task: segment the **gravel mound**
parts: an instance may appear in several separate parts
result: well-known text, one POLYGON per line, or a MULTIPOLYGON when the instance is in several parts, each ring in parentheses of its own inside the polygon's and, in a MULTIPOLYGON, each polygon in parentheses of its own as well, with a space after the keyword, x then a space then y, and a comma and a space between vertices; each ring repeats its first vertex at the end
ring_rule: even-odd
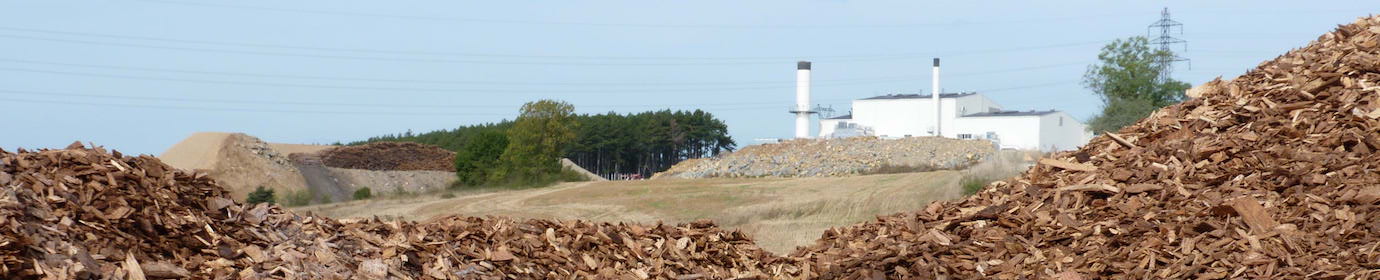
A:
POLYGON ((410 170, 455 171, 454 165, 455 153, 437 146, 407 142, 380 142, 354 146, 342 146, 320 151, 320 157, 323 164, 330 167, 354 169, 379 170, 410 170))
POLYGON ((829 139, 798 139, 769 144, 749 146, 737 151, 714 158, 686 160, 654 176, 654 178, 771 177, 834 177, 868 173, 913 170, 955 169, 968 166, 993 153, 993 144, 984 140, 964 140, 930 137, 913 137, 889 140, 872 137, 854 137, 829 139))
POLYGON ((966 200, 931 203, 924 211, 881 217, 875 221, 826 232, 817 244, 794 253, 819 278, 1083 279, 1380 279, 1380 152, 1380 17, 1370 17, 1323 35, 1303 49, 1294 50, 1231 81, 1214 81, 1189 91, 1196 99, 1165 108, 1116 134, 1100 136, 1081 149, 1046 158, 1020 178, 996 183, 966 200))

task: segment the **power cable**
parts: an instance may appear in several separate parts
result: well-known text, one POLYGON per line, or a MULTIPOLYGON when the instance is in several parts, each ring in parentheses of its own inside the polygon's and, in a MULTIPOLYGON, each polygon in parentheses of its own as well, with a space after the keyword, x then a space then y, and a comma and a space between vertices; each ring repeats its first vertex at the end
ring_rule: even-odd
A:
MULTIPOLYGON (((51 38, 5 34, 0 34, 0 38, 55 42, 77 44, 127 47, 202 52, 268 56, 315 58, 326 59, 405 62, 459 64, 529 65, 539 65, 550 66, 554 65, 573 66, 686 66, 709 65, 757 65, 782 64, 782 61, 750 61, 681 63, 659 62, 616 63, 600 62, 553 62, 531 61, 500 61, 490 60, 418 58, 350 56, 344 55, 294 53, 264 51, 196 48, 192 47, 167 46, 57 38, 51 38)), ((832 60, 828 62, 846 62, 925 58, 940 56, 958 56, 993 53, 1013 52, 1103 44, 1108 41, 1100 40, 1024 47, 972 50, 956 50, 925 53, 913 53, 875 56, 864 58, 832 60)), ((783 59, 783 61, 793 61, 794 59, 783 59)))
MULTIPOLYGON (((322 51, 403 55, 447 56, 502 58, 518 58, 609 60, 770 60, 823 59, 872 58, 888 58, 902 56, 928 55, 933 53, 914 52, 883 54, 814 55, 779 56, 735 57, 695 57, 691 56, 671 57, 629 56, 588 56, 503 54, 399 50, 324 47, 316 46, 288 45, 223 41, 194 40, 174 38, 94 33, 0 26, 0 30, 46 34, 54 34, 72 36, 109 38, 120 39, 208 45, 217 46, 227 46, 322 51)), ((1095 43, 1105 43, 1105 41, 1099 41, 1095 43)))
POLYGON ((1061 21, 1082 19, 1125 16, 1113 14, 1050 18, 978 22, 947 22, 857 25, 728 25, 617 23, 582 22, 562 21, 541 21, 451 17, 412 15, 335 11, 256 6, 198 2, 159 0, 131 0, 141 2, 248 10, 342 16, 369 17, 414 20, 478 23, 575 26, 590 27, 649 28, 706 29, 852 29, 885 28, 942 27, 953 27, 967 25, 1004 25, 1035 22, 1061 21))
POLYGON ((129 104, 119 103, 103 103, 83 102, 66 100, 60 101, 26 99, 8 98, 0 98, 0 100, 14 102, 43 104, 76 105, 107 107, 118 107, 141 108, 186 110, 205 111, 222 111, 241 112, 264 113, 284 113, 317 114, 358 115, 378 115, 401 116, 511 116, 516 114, 471 114, 449 113, 427 113, 405 112, 381 112, 359 111, 320 111, 296 110, 252 109, 213 107, 164 106, 156 105, 129 104))
MULTIPOLYGON (((0 89, 0 94, 42 96, 53 96, 129 100, 137 100, 167 102, 190 102, 259 105, 329 106, 385 108, 422 108, 445 109, 465 108, 480 109, 509 109, 517 107, 512 105, 452 105, 418 104, 359 103, 276 101, 231 99, 199 98, 167 97, 132 96, 126 95, 90 94, 64 92, 42 91, 10 90, 0 89)), ((702 103, 680 104, 640 104, 618 105, 592 105, 580 106, 580 108, 613 108, 636 107, 693 107, 698 108, 705 107, 726 106, 733 107, 742 105, 772 105, 775 107, 782 102, 767 102, 747 103, 739 102, 737 103, 702 103)), ((751 108, 765 108, 759 106, 751 108)))
MULTIPOLYGON (((4 58, 0 57, 0 62, 4 62, 86 68, 124 70, 187 74, 234 76, 243 77, 315 80, 372 82, 421 83, 431 84, 488 85, 543 86, 653 86, 676 85, 743 85, 760 84, 793 85, 796 81, 760 81, 752 82, 746 81, 724 82, 645 82, 641 83, 623 82, 596 82, 590 83, 568 82, 561 82, 553 83, 474 81, 425 80, 417 79, 386 79, 376 78, 267 74, 239 72, 210 71, 163 68, 135 67, 112 65, 86 64, 4 58)), ((959 77, 976 76, 1062 67, 1087 64, 1091 61, 1076 62, 1040 65, 975 72, 948 74, 949 77, 959 77)), ((888 82, 914 80, 923 76, 918 74, 912 75, 846 79, 819 79, 813 81, 818 82, 850 81, 859 82, 863 81, 888 82)))
MULTIPOLYGON (((272 82, 254 82, 176 78, 141 76, 45 70, 20 68, 0 67, 0 71, 4 71, 94 77, 136 80, 165 81, 250 86, 260 86, 352 90, 400 92, 464 93, 501 93, 534 94, 573 93, 606 94, 631 93, 666 92, 701 92, 724 91, 751 91, 771 89, 793 88, 793 86, 766 86, 756 87, 673 89, 644 89, 632 90, 628 89, 612 90, 529 90, 497 89, 465 89, 389 87, 339 86, 333 85, 280 83, 272 82)), ((877 84, 877 82, 847 82, 813 86, 818 87, 832 87, 865 84, 877 84)))

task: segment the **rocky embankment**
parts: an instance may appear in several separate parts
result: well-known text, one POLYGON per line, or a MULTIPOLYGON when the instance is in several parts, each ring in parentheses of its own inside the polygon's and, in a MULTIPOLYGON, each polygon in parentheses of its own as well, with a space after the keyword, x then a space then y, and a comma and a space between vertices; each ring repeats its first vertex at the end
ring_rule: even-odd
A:
POLYGON ((898 139, 882 139, 874 137, 855 137, 836 139, 803 139, 751 146, 716 158, 689 160, 676 165, 664 172, 656 174, 655 178, 769 177, 831 177, 901 170, 951 169, 966 167, 993 153, 994 149, 990 142, 983 140, 965 140, 929 137, 914 137, 898 139))

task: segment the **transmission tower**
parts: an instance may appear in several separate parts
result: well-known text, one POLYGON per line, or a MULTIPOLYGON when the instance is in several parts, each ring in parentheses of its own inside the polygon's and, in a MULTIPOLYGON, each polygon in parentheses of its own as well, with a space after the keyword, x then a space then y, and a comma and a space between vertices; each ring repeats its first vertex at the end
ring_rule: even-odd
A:
MULTIPOLYGON (((1172 33, 1177 29, 1177 34, 1182 35, 1183 31, 1183 24, 1170 18, 1170 14, 1167 7, 1162 10, 1160 19, 1147 27, 1147 38, 1153 38, 1148 42, 1158 45, 1157 53, 1173 53, 1171 45, 1182 44, 1185 52, 1187 51, 1187 41, 1172 36, 1172 33), (1151 35, 1158 30, 1158 36, 1151 35)), ((1186 58, 1174 54, 1172 55, 1157 55, 1154 60, 1155 65, 1160 71, 1158 79, 1162 82, 1170 78, 1173 70, 1173 63, 1182 61, 1188 62, 1191 69, 1191 62, 1186 58)))

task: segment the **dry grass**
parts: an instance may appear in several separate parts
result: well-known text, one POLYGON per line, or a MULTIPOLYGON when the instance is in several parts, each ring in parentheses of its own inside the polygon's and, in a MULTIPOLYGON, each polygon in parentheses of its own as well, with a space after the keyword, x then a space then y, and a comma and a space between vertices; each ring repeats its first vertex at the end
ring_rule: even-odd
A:
MULTIPOLYGON (((301 209, 338 218, 379 216, 415 220, 422 220, 451 214, 480 216, 495 215, 529 218, 580 219, 613 222, 628 221, 650 223, 661 221, 672 223, 687 222, 699 219, 712 219, 722 226, 743 230, 754 236, 764 248, 777 253, 785 253, 817 239, 824 230, 868 220, 880 215, 920 209, 933 200, 957 198, 961 196, 960 181, 970 171, 936 171, 930 172, 887 174, 831 178, 682 179, 566 183, 554 187, 506 191, 457 193, 454 198, 443 198, 434 195, 396 200, 363 201, 306 207, 301 209)), ((973 173, 988 176, 1015 176, 1011 163, 992 164, 989 170, 975 170, 983 164, 976 165, 973 173)))
POLYGON ((1033 165, 1033 161, 1043 156, 1040 152, 1024 151, 1001 150, 992 158, 972 166, 962 172, 962 177, 960 184, 964 194, 969 195, 974 194, 984 188, 992 182, 1002 180, 1013 177, 1026 170, 1033 165))

